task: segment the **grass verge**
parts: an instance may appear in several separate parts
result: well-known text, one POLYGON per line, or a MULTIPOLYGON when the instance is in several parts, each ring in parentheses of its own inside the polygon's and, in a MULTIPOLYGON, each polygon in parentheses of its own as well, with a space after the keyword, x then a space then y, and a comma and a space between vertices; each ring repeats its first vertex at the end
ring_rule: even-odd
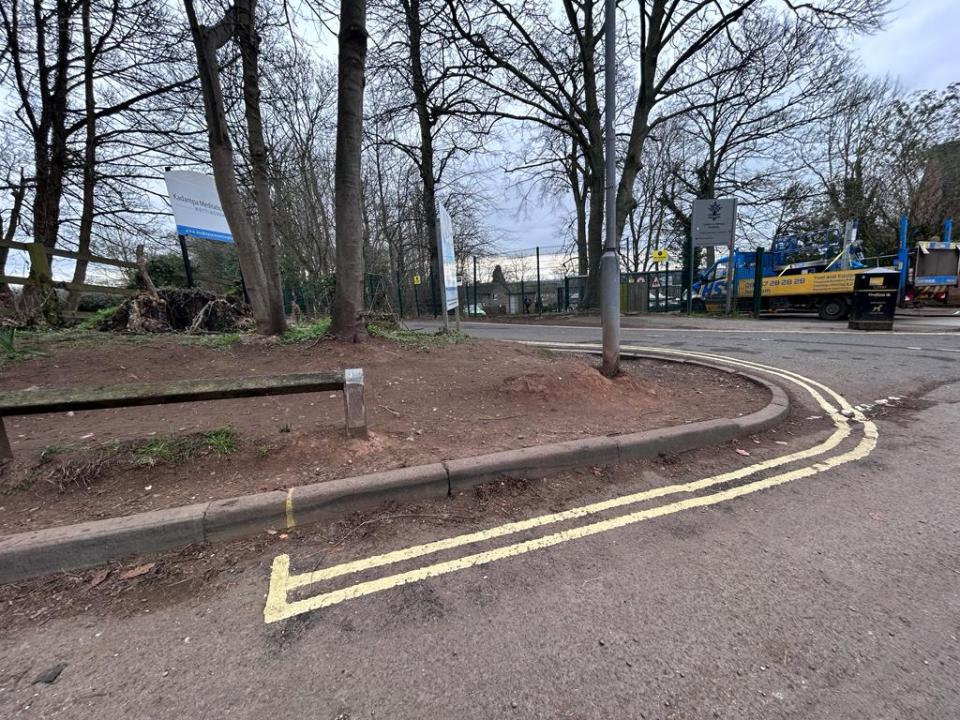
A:
POLYGON ((330 318, 321 318, 310 323, 306 324, 292 326, 285 331, 280 339, 281 344, 294 344, 318 339, 324 336, 328 331, 331 323, 330 318))
POLYGON ((458 344, 467 340, 467 336, 459 332, 441 333, 443 332, 430 333, 400 328, 394 328, 372 323, 367 327, 369 335, 394 342, 407 347, 411 347, 423 352, 450 345, 458 344))
POLYGON ((240 449, 240 438, 232 427, 222 427, 211 430, 183 435, 173 435, 123 442, 115 442, 91 449, 84 449, 74 445, 57 444, 48 446, 42 450, 37 465, 26 469, 18 476, 5 477, 0 494, 7 494, 28 489, 38 480, 45 480, 62 493, 74 488, 89 489, 112 467, 136 467, 183 464, 195 458, 211 455, 226 456, 240 449))

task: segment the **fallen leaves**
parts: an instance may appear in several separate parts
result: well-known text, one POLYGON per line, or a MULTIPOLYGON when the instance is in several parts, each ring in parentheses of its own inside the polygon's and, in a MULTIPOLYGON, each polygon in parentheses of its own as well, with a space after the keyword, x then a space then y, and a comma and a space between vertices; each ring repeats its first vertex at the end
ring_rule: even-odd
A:
POLYGON ((127 580, 142 576, 150 572, 155 567, 156 563, 146 563, 148 564, 139 565, 124 571, 120 573, 119 578, 122 580, 127 580))

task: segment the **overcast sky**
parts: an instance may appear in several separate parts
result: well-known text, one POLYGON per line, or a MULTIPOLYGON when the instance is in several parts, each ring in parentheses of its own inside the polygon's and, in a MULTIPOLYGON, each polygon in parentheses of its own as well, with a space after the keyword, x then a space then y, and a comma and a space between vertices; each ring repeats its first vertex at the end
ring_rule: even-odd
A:
POLYGON ((960 27, 960 0, 901 0, 900 5, 894 5, 885 30, 875 35, 857 39, 855 48, 869 73, 897 77, 906 89, 937 89, 960 80, 960 49, 957 44, 960 27))

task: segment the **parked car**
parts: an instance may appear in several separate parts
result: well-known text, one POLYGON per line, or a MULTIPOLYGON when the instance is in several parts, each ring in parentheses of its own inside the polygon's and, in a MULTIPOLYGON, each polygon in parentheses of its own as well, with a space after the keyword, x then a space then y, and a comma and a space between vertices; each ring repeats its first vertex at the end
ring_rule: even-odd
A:
POLYGON ((486 316, 486 313, 481 305, 473 305, 471 304, 464 306, 463 310, 465 316, 481 317, 486 316))

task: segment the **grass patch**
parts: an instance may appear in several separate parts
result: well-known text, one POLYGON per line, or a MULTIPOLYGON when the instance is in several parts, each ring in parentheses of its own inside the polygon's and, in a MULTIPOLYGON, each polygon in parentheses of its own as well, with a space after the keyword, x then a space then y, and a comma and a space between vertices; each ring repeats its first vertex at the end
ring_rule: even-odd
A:
POLYGON ((100 309, 96 311, 88 317, 84 319, 75 326, 77 330, 91 331, 98 330, 101 322, 110 317, 116 312, 119 306, 113 306, 100 309))
POLYGON ((457 332, 444 333, 440 332, 430 333, 407 329, 386 327, 372 322, 367 329, 371 336, 391 341, 407 347, 413 347, 420 351, 428 351, 432 349, 465 342, 468 338, 463 333, 457 332))
POLYGON ((138 465, 179 464, 193 457, 211 454, 226 455, 235 452, 239 446, 239 440, 235 430, 229 427, 222 427, 214 430, 181 436, 170 436, 152 439, 148 441, 128 444, 126 449, 130 451, 138 465))
POLYGON ((331 322, 330 318, 322 318, 307 324, 296 325, 289 328, 283 333, 280 339, 281 344, 294 344, 313 340, 317 340, 322 337, 328 332, 331 322))
POLYGON ((0 367, 33 357, 44 355, 43 353, 33 347, 25 347, 24 343, 29 343, 35 333, 31 331, 23 332, 12 327, 2 326, 0 330, 0 367))
POLYGON ((15 341, 16 331, 14 327, 0 326, 0 351, 1 351, 8 355, 16 355, 15 341))
POLYGON ((73 489, 85 490, 90 488, 109 470, 116 468, 183 464, 195 458, 212 455, 225 456, 240 450, 240 442, 237 432, 232 427, 222 427, 213 430, 177 436, 166 436, 134 441, 115 441, 93 448, 85 449, 80 445, 59 443, 49 445, 42 450, 35 466, 8 475, 0 480, 0 496, 29 489, 39 479, 56 487, 61 494, 73 489))

